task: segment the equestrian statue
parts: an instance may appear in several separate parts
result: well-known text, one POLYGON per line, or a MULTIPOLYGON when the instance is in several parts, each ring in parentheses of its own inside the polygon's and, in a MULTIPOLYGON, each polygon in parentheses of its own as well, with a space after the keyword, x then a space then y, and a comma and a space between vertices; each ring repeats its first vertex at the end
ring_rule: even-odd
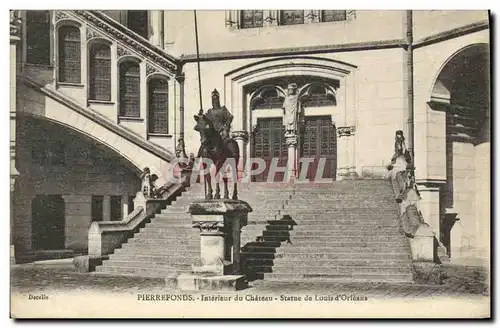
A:
MULTIPOLYGON (((237 170, 239 159, 239 148, 237 142, 230 137, 230 132, 233 116, 226 107, 220 105, 220 99, 218 91, 215 88, 211 95, 212 99, 212 107, 204 115, 201 109, 199 114, 194 116, 196 124, 194 129, 200 133, 200 137, 201 145, 198 152, 198 157, 210 159, 214 164, 216 169, 215 176, 219 173, 223 175, 224 189, 224 199, 229 199, 229 193, 227 181, 228 179, 225 173, 228 165, 232 165, 234 162, 235 167, 231 167, 231 172, 234 179, 234 185, 232 199, 237 201, 237 170), (227 163, 226 159, 233 159, 227 163), (223 167, 226 162, 227 165, 223 167)), ((205 181, 207 187, 205 199, 220 199, 220 192, 219 181, 216 179, 216 191, 214 196, 212 196, 212 189, 210 172, 205 174, 205 181)))

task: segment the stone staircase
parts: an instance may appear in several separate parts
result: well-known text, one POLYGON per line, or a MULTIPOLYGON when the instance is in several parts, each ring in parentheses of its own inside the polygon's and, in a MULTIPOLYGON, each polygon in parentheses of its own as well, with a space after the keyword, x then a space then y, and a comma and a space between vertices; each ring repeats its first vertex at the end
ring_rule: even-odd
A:
MULTIPOLYGON (((188 188, 184 193, 158 214, 137 233, 112 254, 102 265, 96 268, 97 274, 122 275, 128 275, 145 277, 160 278, 191 271, 191 265, 198 261, 200 257, 200 240, 199 231, 192 228, 190 215, 188 209, 191 202, 204 198, 204 185, 199 183, 188 188)), ((248 225, 242 229, 242 245, 255 239, 265 227, 267 220, 274 219, 279 210, 291 196, 293 189, 282 184, 250 183, 252 184, 239 184, 239 198, 249 203, 253 209, 248 218, 248 225)))
POLYGON ((281 281, 320 280, 387 282, 411 282, 413 278, 413 270, 408 241, 399 231, 398 211, 392 190, 388 182, 383 180, 351 180, 311 186, 297 184, 293 194, 274 219, 268 220, 257 241, 247 243, 243 248, 244 260, 247 276, 251 279, 277 280, 281 281))

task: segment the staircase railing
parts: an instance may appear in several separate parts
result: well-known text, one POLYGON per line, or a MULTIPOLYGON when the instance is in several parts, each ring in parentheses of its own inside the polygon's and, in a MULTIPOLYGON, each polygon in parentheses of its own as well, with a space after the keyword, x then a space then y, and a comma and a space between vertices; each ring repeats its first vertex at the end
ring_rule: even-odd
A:
POLYGON ((88 237, 88 253, 90 258, 101 258, 111 253, 130 238, 152 218, 164 208, 168 205, 184 191, 188 183, 179 183, 175 184, 166 184, 162 189, 164 190, 159 198, 149 199, 145 199, 141 192, 138 192, 134 202, 137 206, 123 221, 109 221, 93 222, 89 228, 88 237))

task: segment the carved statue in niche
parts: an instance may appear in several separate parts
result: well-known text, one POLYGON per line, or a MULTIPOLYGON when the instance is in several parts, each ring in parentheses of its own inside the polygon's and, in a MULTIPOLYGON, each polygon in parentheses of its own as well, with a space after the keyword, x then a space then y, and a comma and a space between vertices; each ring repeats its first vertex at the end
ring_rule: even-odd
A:
POLYGON ((298 118, 300 111, 300 105, 299 98, 297 92, 297 84, 293 83, 288 85, 287 92, 282 108, 284 116, 283 117, 283 123, 285 127, 285 136, 291 136, 297 134, 297 124, 298 118))

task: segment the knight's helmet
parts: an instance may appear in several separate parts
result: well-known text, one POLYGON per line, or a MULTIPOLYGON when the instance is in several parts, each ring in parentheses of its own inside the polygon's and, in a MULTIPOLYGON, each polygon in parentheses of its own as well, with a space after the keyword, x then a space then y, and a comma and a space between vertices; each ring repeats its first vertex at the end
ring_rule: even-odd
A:
POLYGON ((218 91, 216 90, 218 89, 214 89, 211 94, 212 102, 213 107, 218 108, 220 107, 220 96, 218 91))

